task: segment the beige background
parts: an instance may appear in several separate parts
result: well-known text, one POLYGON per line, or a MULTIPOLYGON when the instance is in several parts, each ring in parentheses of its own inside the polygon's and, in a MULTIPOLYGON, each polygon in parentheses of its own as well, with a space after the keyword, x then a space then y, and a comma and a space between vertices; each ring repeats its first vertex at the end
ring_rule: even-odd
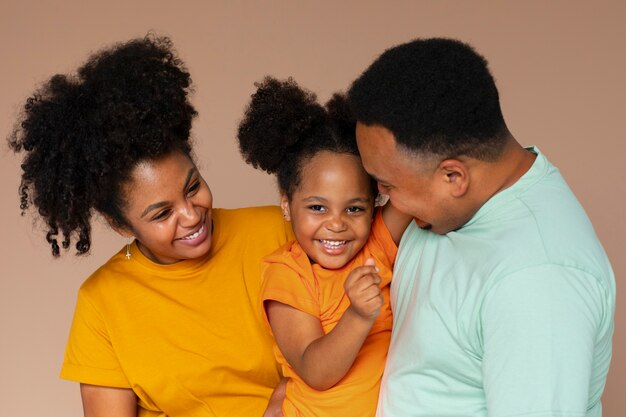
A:
MULTIPOLYGON (((278 200, 272 179, 242 164, 234 140, 236 126, 254 83, 264 75, 291 76, 326 99, 335 89, 344 89, 385 48, 416 37, 449 36, 469 41, 488 58, 500 89, 505 117, 513 134, 525 145, 536 144, 559 167, 586 209, 612 261, 618 282, 618 304, 613 362, 604 398, 605 417, 625 415, 626 397, 622 387, 626 376, 626 295, 620 281, 626 272, 625 168, 626 26, 626 1, 582 1, 407 1, 403 2, 339 1, 289 2, 114 0, 95 2, 80 0, 42 1, 0 0, 0 132, 6 137, 20 106, 33 87, 54 73, 70 71, 80 64, 88 53, 113 42, 144 35, 149 29, 171 36, 195 81, 196 93, 193 99, 200 113, 193 129, 201 168, 214 193, 217 206, 230 207, 273 203, 278 200)), ((103 227, 96 227, 91 257, 79 258, 69 255, 60 260, 52 260, 39 228, 30 217, 20 217, 17 189, 19 161, 1 144, 0 208, 2 260, 0 280, 0 414, 8 416, 81 416, 78 385, 57 379, 77 289, 82 280, 125 242, 103 227)))

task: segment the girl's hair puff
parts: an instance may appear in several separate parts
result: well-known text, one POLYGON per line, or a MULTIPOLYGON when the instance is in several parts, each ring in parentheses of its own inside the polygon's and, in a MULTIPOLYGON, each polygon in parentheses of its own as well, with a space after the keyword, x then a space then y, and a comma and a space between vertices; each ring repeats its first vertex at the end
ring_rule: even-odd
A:
POLYGON ((77 254, 86 254, 91 247, 90 224, 93 210, 100 212, 115 226, 131 228, 124 215, 125 203, 122 191, 123 183, 129 180, 132 170, 143 160, 156 160, 176 150, 191 157, 189 138, 192 119, 197 113, 188 100, 191 82, 189 74, 175 54, 170 39, 149 35, 143 38, 115 45, 91 56, 75 75, 55 75, 27 100, 21 118, 9 137, 9 146, 15 153, 24 152, 22 180, 19 188, 22 213, 33 204, 48 226, 46 237, 52 248, 53 255, 58 256, 60 252, 57 235, 63 234, 62 246, 68 249, 75 234, 77 254))
POLYGON ((276 174, 280 191, 290 199, 300 184, 303 164, 322 151, 359 155, 355 135, 356 123, 350 112, 347 101, 343 95, 336 93, 324 107, 320 105, 315 94, 301 87, 291 78, 283 81, 267 76, 262 82, 254 84, 258 89, 253 95, 238 129, 239 148, 246 162, 269 173, 276 174))

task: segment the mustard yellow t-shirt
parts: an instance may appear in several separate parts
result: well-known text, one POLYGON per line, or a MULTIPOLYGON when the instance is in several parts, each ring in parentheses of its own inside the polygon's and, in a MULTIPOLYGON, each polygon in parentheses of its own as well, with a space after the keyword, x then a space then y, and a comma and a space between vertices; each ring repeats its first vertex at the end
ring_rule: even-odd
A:
POLYGON ((260 287, 260 259, 294 237, 289 226, 276 206, 232 210, 213 209, 213 242, 209 254, 201 259, 183 261, 170 265, 155 264, 143 255, 134 243, 131 248, 131 259, 125 259, 125 247, 87 279, 80 289, 61 374, 62 378, 89 384, 133 389, 139 399, 139 416, 212 416, 225 417, 262 415, 269 397, 281 376, 272 351, 272 340, 263 327, 257 305, 260 287))

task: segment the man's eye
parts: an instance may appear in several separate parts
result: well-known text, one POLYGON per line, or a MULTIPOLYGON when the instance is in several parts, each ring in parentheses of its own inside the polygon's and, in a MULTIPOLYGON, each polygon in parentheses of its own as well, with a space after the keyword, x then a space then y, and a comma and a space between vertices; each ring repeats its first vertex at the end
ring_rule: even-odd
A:
POLYGON ((321 212, 325 211, 325 207, 321 205, 311 205, 307 207, 312 211, 321 212))

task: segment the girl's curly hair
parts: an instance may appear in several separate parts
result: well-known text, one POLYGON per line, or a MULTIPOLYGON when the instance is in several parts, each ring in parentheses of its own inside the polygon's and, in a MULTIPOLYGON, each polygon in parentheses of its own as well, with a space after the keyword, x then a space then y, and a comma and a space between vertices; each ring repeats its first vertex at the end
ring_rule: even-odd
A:
POLYGON ((240 150, 246 162, 271 174, 276 174, 280 191, 290 199, 300 184, 303 164, 321 151, 327 151, 359 155, 355 135, 356 120, 351 115, 345 96, 336 93, 325 106, 318 104, 316 94, 302 88, 291 78, 283 81, 267 76, 262 82, 254 84, 258 89, 253 95, 238 129, 238 137, 240 150))
POLYGON ((125 204, 122 193, 122 185, 129 180, 132 171, 141 161, 157 159, 174 151, 179 151, 191 157, 189 138, 192 119, 198 114, 188 100, 191 87, 190 75, 176 56, 170 38, 150 35, 116 45, 92 55, 73 75, 56 75, 51 78, 27 100, 21 117, 8 138, 10 148, 17 153, 24 152, 22 180, 19 189, 22 213, 33 204, 48 226, 46 238, 52 248, 52 254, 57 257, 60 252, 57 236, 63 234, 62 246, 67 250, 74 235, 77 254, 86 254, 91 247, 90 223, 93 210, 102 213, 114 226, 130 227, 124 213, 125 204))

